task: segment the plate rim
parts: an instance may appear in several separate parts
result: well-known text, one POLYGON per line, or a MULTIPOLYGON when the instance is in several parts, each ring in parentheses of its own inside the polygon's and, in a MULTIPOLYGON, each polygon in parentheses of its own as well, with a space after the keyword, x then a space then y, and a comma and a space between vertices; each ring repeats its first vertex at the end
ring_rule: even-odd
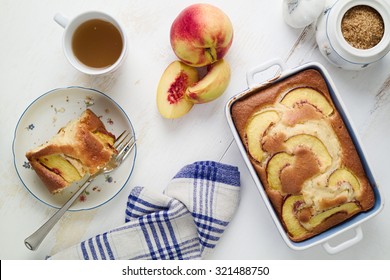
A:
MULTIPOLYGON (((44 201, 31 191, 30 189, 23 180, 18 170, 16 161, 15 144, 17 137, 17 132, 21 121, 23 117, 30 108, 32 106, 39 100, 57 91, 61 90, 74 89, 78 89, 90 91, 99 94, 103 96, 112 102, 123 114, 126 118, 129 123, 134 136, 134 140, 136 140, 136 133, 133 125, 129 117, 123 108, 112 98, 103 92, 99 90, 92 88, 80 86, 69 86, 67 87, 60 87, 52 89, 44 93, 37 97, 24 109, 22 113, 19 117, 15 127, 14 132, 12 144, 12 150, 14 167, 20 181, 23 185, 26 190, 35 198, 43 204, 55 209, 60 209, 61 207, 56 206, 44 201)), ((82 207, 75 209, 70 208, 66 211, 72 212, 76 212, 88 210, 92 210, 102 206, 106 204, 116 197, 124 188, 127 184, 133 172, 136 163, 137 153, 137 143, 134 146, 134 157, 132 166, 126 179, 123 184, 112 197, 97 205, 92 207, 82 207)))

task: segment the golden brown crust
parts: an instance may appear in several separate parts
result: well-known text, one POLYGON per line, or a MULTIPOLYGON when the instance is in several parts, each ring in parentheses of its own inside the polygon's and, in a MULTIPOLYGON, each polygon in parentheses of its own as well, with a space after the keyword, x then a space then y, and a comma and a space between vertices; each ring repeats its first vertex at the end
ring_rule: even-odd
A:
POLYGON ((300 194, 302 190, 303 183, 319 172, 319 167, 315 156, 310 152, 306 149, 300 149, 299 147, 295 153, 296 159, 296 163, 287 167, 283 168, 280 173, 280 178, 282 186, 282 192, 292 194, 300 194))
POLYGON ((312 68, 300 72, 274 84, 259 89, 236 101, 231 108, 231 113, 234 124, 243 143, 248 152, 248 156, 274 208, 291 239, 296 242, 305 240, 326 230, 344 221, 359 212, 368 210, 373 207, 375 200, 374 194, 366 175, 358 154, 347 129, 332 101, 326 82, 320 73, 312 68), (256 113, 266 110, 275 110, 281 116, 278 125, 272 123, 259 142, 265 154, 262 162, 250 155, 248 144, 247 125, 256 113), (326 148, 330 150, 331 164, 327 165, 308 148, 299 146, 294 151, 288 150, 285 144, 288 138, 294 133, 303 134, 311 121, 311 125, 324 124, 326 133, 330 130, 332 135, 322 135, 314 129, 309 133, 320 139, 326 148), (280 105, 284 97, 293 90, 302 88, 312 89, 321 94, 333 109, 330 114, 325 114, 323 109, 306 102, 298 103, 291 107, 280 105), (290 195, 302 195, 305 199, 301 210, 294 210, 297 221, 306 225, 305 233, 293 236, 282 217, 283 204, 290 195), (289 153, 294 160, 282 166, 278 174, 282 186, 280 190, 270 185, 267 166, 275 155, 281 152, 289 153), (332 170, 344 169, 357 178, 360 185, 360 192, 353 188, 353 184, 342 180, 335 186, 327 186, 332 170), (355 207, 348 210, 341 209, 338 213, 330 214, 319 224, 311 228, 307 225, 310 218, 322 213, 322 217, 338 206, 346 204, 353 201, 355 207), (324 185, 321 192, 316 189, 316 185, 324 185), (304 184, 308 180, 315 183, 304 184))
POLYGON ((82 176, 86 173, 93 174, 97 172, 99 168, 109 161, 111 157, 116 151, 112 145, 115 139, 114 135, 107 131, 101 120, 89 109, 83 112, 79 119, 71 121, 46 143, 27 152, 26 156, 33 168, 51 193, 57 193, 70 184, 62 175, 60 170, 53 168, 49 168, 41 163, 42 158, 53 155, 60 155, 69 160, 72 165, 79 164, 78 169, 82 176), (107 135, 112 141, 105 141, 97 135, 99 133, 107 135))
POLYGON ((32 158, 28 160, 30 161, 31 166, 42 181, 50 192, 52 193, 56 193, 68 186, 68 182, 67 182, 59 175, 43 166, 38 160, 32 158))

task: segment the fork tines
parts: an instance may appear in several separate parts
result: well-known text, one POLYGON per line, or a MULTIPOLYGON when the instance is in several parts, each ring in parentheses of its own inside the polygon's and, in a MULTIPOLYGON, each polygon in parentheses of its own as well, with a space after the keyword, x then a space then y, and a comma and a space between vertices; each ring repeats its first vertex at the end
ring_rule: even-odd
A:
POLYGON ((114 146, 115 148, 118 152, 117 157, 116 155, 117 160, 123 160, 126 155, 127 155, 127 151, 131 150, 135 144, 135 140, 134 135, 133 135, 129 132, 126 130, 119 135, 115 142, 114 146))

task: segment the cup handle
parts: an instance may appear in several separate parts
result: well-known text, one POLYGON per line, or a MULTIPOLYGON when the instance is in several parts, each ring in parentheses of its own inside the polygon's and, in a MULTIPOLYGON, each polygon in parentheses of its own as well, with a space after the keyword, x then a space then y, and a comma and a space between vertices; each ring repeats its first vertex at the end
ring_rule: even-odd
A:
POLYGON ((355 232, 355 236, 348 240, 338 245, 334 246, 332 246, 327 242, 323 244, 324 249, 330 254, 336 254, 344 250, 361 241, 363 237, 363 234, 361 226, 358 226, 354 228, 355 232))
POLYGON ((57 13, 54 17, 54 21, 58 23, 58 24, 64 28, 68 25, 68 19, 66 17, 59 13, 57 13))

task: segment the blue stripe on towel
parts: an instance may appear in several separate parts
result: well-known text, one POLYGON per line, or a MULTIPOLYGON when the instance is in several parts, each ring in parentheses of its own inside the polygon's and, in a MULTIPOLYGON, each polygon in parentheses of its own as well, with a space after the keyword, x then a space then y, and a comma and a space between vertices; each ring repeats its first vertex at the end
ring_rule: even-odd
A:
MULTIPOLYGON (((197 195, 197 186, 198 182, 197 180, 193 180, 193 207, 192 211, 197 211, 197 199, 196 201, 197 195)), ((199 165, 196 165, 192 168, 196 169, 193 171, 195 172, 194 177, 195 178, 199 177, 198 176, 199 169, 199 165)), ((184 168, 181 170, 185 170, 188 168, 184 168)), ((187 178, 191 178, 193 177, 189 177, 187 178)), ((177 178, 176 176, 175 178, 177 178)), ((185 176, 184 178, 186 178, 185 176)))
MULTIPOLYGON (((138 197, 131 194, 129 197, 126 210, 125 209, 126 219, 125 221, 128 222, 132 219, 141 217, 145 214, 154 213, 154 212, 164 210, 168 207, 156 205, 146 201, 138 197)), ((136 194, 139 195, 139 193, 136 194)))
MULTIPOLYGON (((165 258, 165 254, 163 254, 164 248, 165 247, 168 252, 168 254, 171 259, 177 256, 177 258, 182 259, 182 255, 180 246, 179 246, 172 226, 169 218, 167 214, 167 211, 163 211, 162 214, 163 217, 161 222, 162 222, 167 226, 168 230, 167 232, 163 227, 159 228, 163 235, 165 240, 164 241, 165 246, 161 244, 155 228, 154 228, 151 215, 147 215, 144 217, 139 219, 140 224, 146 243, 148 247, 149 253, 152 259, 158 259, 157 252, 163 260, 165 258), (169 239, 171 239, 172 245, 169 245, 169 239), (152 235, 149 234, 148 227, 152 233, 152 235), (174 248, 174 251, 170 250, 174 248), (157 246, 155 247, 153 243, 157 246), (168 246, 165 245, 168 244, 168 246)), ((156 219, 161 220, 156 214, 156 219)))
POLYGON ((220 220, 215 218, 211 217, 198 213, 192 213, 192 216, 196 219, 197 219, 214 223, 215 224, 216 224, 227 227, 226 226, 230 223, 229 222, 220 220))
POLYGON ((90 249, 92 256, 93 259, 96 260, 97 260, 97 256, 95 248, 93 242, 93 238, 90 238, 88 241, 88 245, 90 249))
POLYGON ((133 207, 130 205, 135 205, 135 203, 138 203, 150 208, 150 209, 157 210, 163 210, 167 208, 166 206, 162 206, 151 203, 144 200, 136 196, 131 195, 130 194, 129 199, 128 207, 133 207), (134 201, 134 203, 130 203, 130 201, 134 201))
POLYGON ((165 213, 164 211, 163 216, 163 217, 166 222, 167 228, 168 226, 169 235, 172 241, 175 251, 176 254, 179 259, 182 259, 182 255, 181 252, 180 247, 176 238, 175 233, 173 229, 172 225, 169 218, 166 211, 165 213))
POLYGON ((99 250, 100 255, 102 260, 105 260, 106 258, 104 251, 104 249, 101 242, 100 237, 101 239, 101 235, 100 234, 96 236, 96 240, 97 246, 99 250))
POLYGON ((204 161, 206 162, 195 162, 194 164, 188 165, 181 169, 173 178, 199 178, 198 170, 199 166, 205 167, 206 166, 210 169, 210 181, 217 182, 239 187, 240 185, 239 172, 237 167, 232 166, 216 162, 204 161))
MULTIPOLYGON (((165 220, 163 219, 161 219, 161 215, 165 215, 161 212, 156 214, 156 219, 162 238, 162 239, 164 243, 164 247, 170 259, 174 258, 173 257, 173 253, 170 247, 170 245, 167 234, 166 233, 163 224, 165 224, 165 220)), ((166 212, 165 210, 164 212, 166 212)))
POLYGON ((155 214, 151 215, 148 215, 147 218, 148 223, 150 226, 150 227, 154 241, 156 245, 158 254, 159 254, 158 259, 165 259, 165 256, 163 248, 160 242, 160 239, 158 235, 157 230, 155 226, 155 222, 153 221, 152 216, 158 216, 155 214))
POLYGON ((199 241, 202 246, 204 247, 211 248, 211 249, 215 247, 217 245, 215 244, 211 244, 201 239, 199 241))
POLYGON ((216 227, 209 224, 205 224, 201 222, 197 221, 195 221, 196 227, 197 225, 198 230, 205 230, 216 233, 221 234, 224 232, 224 227, 223 229, 221 228, 216 227))
POLYGON ((145 238, 146 243, 148 247, 150 255, 153 260, 155 260, 157 259, 153 248, 153 245, 150 238, 147 228, 147 224, 145 224, 144 219, 146 217, 143 217, 139 219, 139 223, 142 231, 145 238))
POLYGON ((80 246, 82 251, 83 257, 85 260, 89 260, 89 256, 85 246, 85 241, 81 242, 80 246))
POLYGON ((210 234, 210 232, 198 231, 199 235, 205 239, 206 240, 214 241, 218 241, 220 238, 219 236, 215 236, 210 234))
POLYGON ((108 238, 108 234, 107 232, 103 234, 103 239, 107 252, 108 255, 110 260, 114 260, 115 259, 109 243, 108 238))
POLYGON ((144 206, 142 204, 138 206, 139 205, 133 204, 132 204, 128 207, 131 209, 126 210, 126 214, 128 214, 130 216, 138 218, 139 217, 144 215, 145 214, 149 214, 154 212, 154 210, 149 208, 144 208, 140 206, 144 206), (141 212, 142 213, 141 215, 137 214, 136 215, 133 211, 141 212))

